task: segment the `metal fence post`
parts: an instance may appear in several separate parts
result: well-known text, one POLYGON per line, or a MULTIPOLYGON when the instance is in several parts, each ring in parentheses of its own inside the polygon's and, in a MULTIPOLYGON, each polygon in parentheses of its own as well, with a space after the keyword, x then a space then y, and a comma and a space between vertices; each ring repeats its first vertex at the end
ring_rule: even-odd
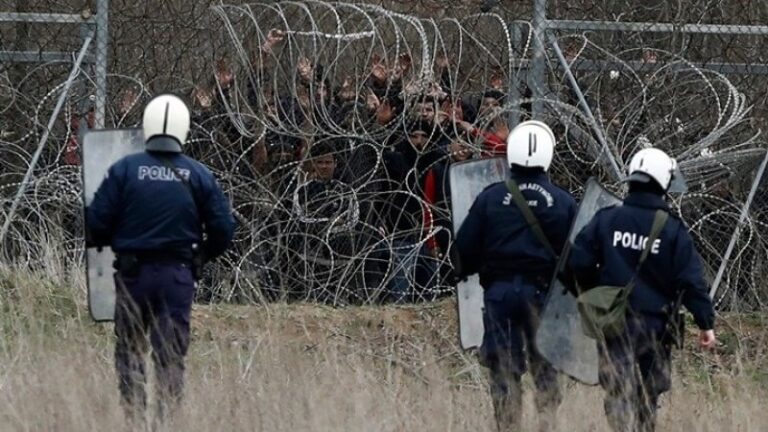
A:
POLYGON ((4 240, 14 216, 17 208, 21 200, 39 159, 45 145, 71 88, 77 76, 81 70, 81 65, 92 41, 92 37, 88 37, 84 43, 71 70, 70 74, 61 91, 55 107, 43 132, 37 148, 31 159, 27 170, 12 203, 0 232, 0 244, 4 240))
POLYGON ((544 40, 548 24, 546 14, 547 0, 534 0, 533 17, 533 52, 532 65, 528 75, 528 79, 534 99, 532 106, 532 117, 535 119, 540 119, 544 110, 544 98, 547 92, 546 44, 544 40))
POLYGON ((96 76, 95 129, 101 129, 105 127, 106 115, 107 79, 108 43, 109 0, 97 0, 96 21, 96 66, 95 64, 96 76))
POLYGON ((602 149, 598 149, 596 156, 608 163, 607 167, 617 182, 622 179, 622 172, 610 150, 609 144, 604 132, 597 121, 576 79, 573 74, 567 61, 563 54, 555 37, 551 34, 550 41, 554 51, 565 72, 566 76, 573 91, 577 97, 582 110, 590 121, 590 125, 597 138, 601 145, 602 149))
MULTIPOLYGON (((519 112, 521 95, 520 92, 520 78, 519 69, 512 66, 509 72, 508 94, 509 104, 512 108, 508 113, 507 122, 510 130, 514 129, 520 122, 520 114, 519 112)), ((512 45, 515 49, 519 49, 522 43, 521 33, 519 24, 511 23, 509 27, 512 45)), ((511 66, 516 62, 510 61, 511 66)))
POLYGON ((759 168, 750 190, 747 200, 744 205, 733 235, 729 243, 715 279, 710 292, 710 297, 713 299, 721 283, 731 255, 735 247, 736 242, 740 236, 741 229, 749 213, 749 210, 760 185, 768 163, 768 149, 759 168))

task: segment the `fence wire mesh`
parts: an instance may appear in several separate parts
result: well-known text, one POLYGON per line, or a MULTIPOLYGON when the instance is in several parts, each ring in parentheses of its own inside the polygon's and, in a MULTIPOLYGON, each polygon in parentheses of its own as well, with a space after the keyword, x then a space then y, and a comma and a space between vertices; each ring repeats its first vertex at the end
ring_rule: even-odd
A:
POLYGON ((138 127, 144 102, 159 92, 172 91, 186 98, 195 115, 187 152, 213 169, 232 201, 240 222, 235 247, 208 269, 200 299, 233 301, 312 300, 336 304, 431 300, 452 293, 450 251, 452 239, 447 171, 450 164, 470 158, 504 156, 504 140, 515 123, 534 116, 553 125, 560 141, 551 177, 578 196, 586 179, 593 175, 620 193, 620 178, 633 152, 646 145, 659 146, 678 158, 690 191, 673 197, 674 207, 691 228, 713 284, 724 267, 716 296, 722 308, 755 309, 765 302, 768 198, 764 178, 743 221, 740 217, 766 148, 760 132, 766 121, 766 32, 757 27, 768 11, 738 7, 738 2, 715 9, 700 1, 681 9, 666 2, 585 2, 463 2, 449 5, 432 1, 357 3, 293 2, 252 3, 164 2, 160 8, 145 2, 111 2, 108 16, 97 13, 104 0, 84 6, 78 2, 18 0, 0 3, 0 12, 69 14, 71 22, 34 21, 35 16, 6 14, 0 22, 0 203, 5 221, 12 217, 3 245, 6 260, 25 265, 79 268, 83 254, 79 142, 87 129, 101 127, 102 100, 105 128, 138 127), (89 34, 95 37, 59 112, 54 112, 76 57, 89 34), (31 163, 45 131, 50 132, 38 161, 31 163), (109 45, 100 44, 99 31, 109 31, 109 45), (108 88, 99 78, 108 70, 108 88), (20 190, 19 208, 10 214, 20 190), (730 242, 734 251, 725 259, 730 242), (634 24, 616 27, 615 21, 634 24))

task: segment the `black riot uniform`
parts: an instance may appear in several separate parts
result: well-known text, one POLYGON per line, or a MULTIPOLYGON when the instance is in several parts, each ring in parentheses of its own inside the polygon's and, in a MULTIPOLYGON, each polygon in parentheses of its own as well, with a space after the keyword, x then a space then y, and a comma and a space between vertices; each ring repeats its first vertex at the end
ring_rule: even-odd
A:
MULTIPOLYGON (((500 429, 519 427, 522 405, 521 378, 529 364, 537 388, 536 402, 543 421, 550 420, 560 401, 556 372, 537 352, 534 341, 540 311, 558 259, 536 236, 514 201, 504 182, 489 186, 477 197, 457 235, 456 245, 460 258, 462 275, 478 273, 484 290, 484 319, 485 333, 480 351, 481 362, 491 370, 491 392, 500 429)), ((576 203, 570 194, 552 183, 542 169, 527 169, 513 166, 512 175, 553 249, 560 252, 567 240, 568 232, 576 211, 576 203)))
POLYGON ((161 416, 176 405, 182 393, 184 360, 189 345, 190 315, 196 288, 194 271, 203 258, 212 259, 224 252, 231 243, 235 226, 231 208, 211 172, 200 163, 180 153, 189 127, 189 111, 180 99, 171 95, 161 95, 151 101, 145 110, 144 131, 148 151, 123 158, 111 167, 87 211, 86 221, 90 245, 95 246, 110 246, 117 255, 115 328, 116 338, 115 359, 122 401, 131 420, 141 419, 146 405, 146 383, 144 357, 148 348, 146 340, 149 335, 157 377, 161 416))
POLYGON ((552 130, 543 122, 532 120, 521 123, 509 134, 506 144, 507 160, 511 169, 511 180, 494 184, 484 190, 475 200, 457 234, 456 247, 459 257, 459 278, 478 273, 484 292, 484 334, 480 350, 481 362, 490 369, 491 392, 497 424, 500 431, 520 430, 522 413, 522 394, 521 377, 530 366, 536 387, 536 405, 539 412, 539 426, 541 430, 550 430, 560 399, 556 372, 538 353, 534 338, 539 322, 539 314, 560 253, 567 239, 569 229, 576 212, 576 202, 568 192, 551 183, 546 173, 553 159, 556 140, 552 130))
POLYGON ((622 334, 611 336, 600 342, 600 384, 606 390, 605 409, 609 423, 614 430, 652 431, 655 427, 656 412, 659 396, 670 389, 671 383, 670 355, 676 331, 670 321, 677 316, 677 309, 681 303, 693 314, 697 326, 704 331, 714 328, 714 308, 708 292, 701 261, 686 227, 678 218, 670 214, 657 240, 650 247, 647 258, 636 276, 635 271, 646 244, 657 211, 669 212, 661 187, 654 182, 642 183, 631 182, 629 194, 621 206, 610 207, 599 211, 577 237, 569 259, 569 267, 583 291, 596 286, 625 286, 635 276, 634 286, 629 297, 629 314, 622 334))

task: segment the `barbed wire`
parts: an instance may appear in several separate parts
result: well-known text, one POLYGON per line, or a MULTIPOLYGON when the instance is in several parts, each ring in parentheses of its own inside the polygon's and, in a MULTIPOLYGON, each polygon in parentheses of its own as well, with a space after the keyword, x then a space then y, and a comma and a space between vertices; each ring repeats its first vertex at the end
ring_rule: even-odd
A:
MULTIPOLYGON (((743 60, 731 47, 757 44, 757 36, 721 36, 704 51, 686 49, 640 31, 619 38, 615 32, 554 34, 598 123, 584 113, 557 57, 548 51, 546 93, 534 97, 529 73, 535 34, 528 4, 516 10, 479 11, 480 1, 435 14, 436 2, 404 2, 399 6, 310 1, 215 5, 209 9, 190 1, 145 17, 136 6, 122 5, 111 12, 110 95, 107 127, 136 127, 145 101, 160 91, 176 91, 188 100, 195 116, 187 152, 213 169, 231 199, 240 222, 234 248, 208 270, 201 299, 234 301, 311 300, 337 305, 391 301, 425 301, 452 294, 450 250, 452 242, 448 169, 460 159, 501 156, 509 126, 532 116, 534 102, 544 102, 545 111, 538 116, 554 126, 559 142, 551 176, 578 197, 588 177, 595 176, 619 193, 623 187, 609 165, 624 169, 634 151, 654 144, 678 158, 690 192, 673 197, 673 205, 692 230, 712 281, 721 265, 765 149, 760 131, 764 124, 764 79, 757 75, 736 76, 708 68, 705 63, 743 60)), ((78 268, 83 259, 79 143, 92 118, 94 71, 87 66, 58 120, 5 240, 4 251, 19 265, 43 267, 52 254, 78 268)), ((4 219, 69 69, 59 62, 32 66, 6 65, 0 72, 1 130, 0 201, 4 219)), ((717 298, 722 307, 757 308, 766 300, 766 196, 763 188, 740 232, 717 298)), ((610 18, 613 2, 598 2, 582 15, 555 1, 549 13, 559 19, 610 18)), ((41 36, 47 47, 75 51, 79 40, 75 36, 57 42, 41 36)), ((639 20, 662 9, 633 9, 626 17, 639 20)), ((755 46, 755 64, 763 58, 755 46)))

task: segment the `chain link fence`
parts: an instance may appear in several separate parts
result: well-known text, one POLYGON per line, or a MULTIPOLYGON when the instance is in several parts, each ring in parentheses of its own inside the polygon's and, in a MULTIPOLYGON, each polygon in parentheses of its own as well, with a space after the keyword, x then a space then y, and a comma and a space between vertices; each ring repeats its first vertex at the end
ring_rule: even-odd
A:
POLYGON ((184 96, 195 115, 188 152, 212 168, 231 198, 240 222, 235 247, 207 271, 203 299, 232 301, 313 300, 336 304, 430 300, 452 293, 449 252, 452 240, 447 167, 467 158, 503 156, 505 135, 520 121, 534 116, 553 125, 560 141, 552 173, 554 179, 578 196, 586 179, 594 175, 620 193, 620 178, 632 154, 645 145, 659 146, 678 158, 689 183, 689 193, 673 196, 674 207, 692 229, 722 308, 755 309, 766 300, 766 188, 758 188, 749 200, 765 148, 760 132, 765 122, 765 30, 757 25, 768 11, 722 6, 715 11, 703 2, 679 10, 662 2, 604 2, 517 1, 503 7, 489 0, 448 5, 432 1, 360 3, 290 2, 215 4, 206 2, 114 3, 99 15, 98 4, 17 0, 12 4, 0 3, 0 12, 73 14, 69 23, 33 22, 29 14, 0 20, 1 192, 6 260, 33 266, 81 267, 82 251, 79 144, 86 129, 104 126, 110 128, 137 127, 144 102, 159 92, 172 91, 184 96), (78 68, 72 68, 89 35, 93 37, 78 68), (74 69, 78 75, 67 93, 63 84, 74 69), (108 30, 109 46, 99 38, 108 30), (101 77, 108 70, 108 90, 101 77))
POLYGON ((663 2, 645 2, 641 5, 616 2, 594 2, 591 7, 579 8, 572 3, 553 1, 538 10, 547 14, 548 59, 558 58, 556 51, 562 52, 553 83, 551 74, 548 88, 576 103, 578 98, 564 71, 567 65, 573 72, 574 80, 594 114, 612 158, 622 169, 637 149, 652 143, 677 157, 688 180, 689 192, 674 199, 674 206, 692 230, 705 262, 715 297, 722 308, 753 309, 763 306, 766 273, 765 217, 759 217, 765 206, 765 188, 759 188, 762 172, 757 169, 763 159, 765 146, 760 133, 765 126, 766 52, 764 48, 768 27, 762 25, 766 11, 742 6, 739 2, 721 2, 715 9, 704 2, 687 2, 684 7, 663 2))

